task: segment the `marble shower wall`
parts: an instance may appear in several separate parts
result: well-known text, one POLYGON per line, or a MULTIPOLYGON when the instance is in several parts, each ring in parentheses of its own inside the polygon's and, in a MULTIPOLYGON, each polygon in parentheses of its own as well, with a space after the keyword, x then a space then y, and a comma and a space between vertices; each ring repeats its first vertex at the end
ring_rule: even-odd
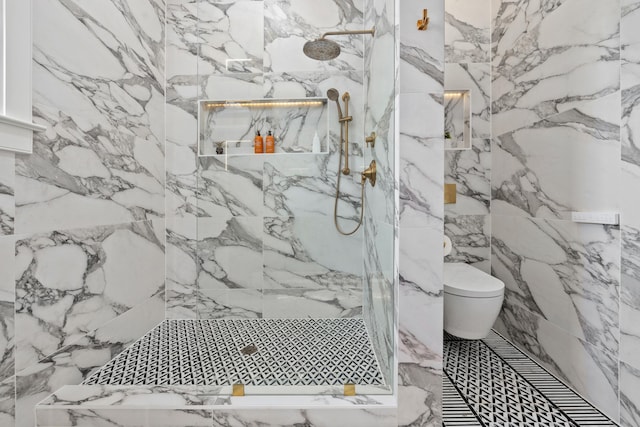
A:
POLYGON ((445 0, 445 90, 469 90, 471 98, 471 150, 445 150, 445 184, 456 184, 457 196, 456 204, 445 204, 445 234, 451 238, 454 250, 445 258, 445 262, 463 262, 471 264, 489 273, 491 269, 490 233, 491 229, 491 62, 490 54, 491 0, 445 0))
POLYGON ((622 143, 622 183, 621 190, 626 197, 621 197, 621 209, 623 217, 622 234, 622 267, 620 299, 620 369, 619 376, 621 423, 626 426, 640 427, 640 285, 640 200, 637 196, 637 189, 640 184, 640 123, 638 119, 640 112, 640 42, 636 26, 640 24, 640 0, 622 0, 621 43, 621 61, 622 119, 621 137, 622 143))
MULTIPOLYGON (((633 383, 633 365, 618 364, 625 345, 624 321, 626 309, 624 296, 620 307, 621 279, 632 271, 621 262, 621 241, 624 253, 632 254, 634 230, 627 225, 632 218, 621 203, 620 183, 630 185, 631 179, 621 180, 621 117, 629 117, 635 101, 623 93, 623 116, 621 111, 620 80, 620 1, 572 0, 546 2, 494 0, 492 4, 491 161, 492 273, 506 283, 504 307, 496 326, 512 340, 565 380, 614 419, 620 419, 619 390, 624 395, 624 385, 633 383), (620 227, 569 222, 571 211, 618 211, 623 209, 622 237, 620 227)), ((635 391, 629 391, 628 404, 623 404, 623 418, 633 418, 635 391)), ((629 280, 627 295, 633 295, 633 280, 629 280)), ((622 10, 632 17, 634 8, 625 6, 622 10)), ((633 298, 626 298, 631 308, 633 298)))
POLYGON ((34 135, 34 154, 26 155, 0 152, 0 425, 33 426, 33 404, 64 384, 78 384, 93 368, 98 367, 162 320, 164 315, 164 75, 164 2, 160 0, 100 0, 96 1, 50 0, 34 6, 33 119, 47 130, 34 135))
MULTIPOLYGON (((339 134, 336 106, 332 102, 327 105, 328 133, 324 153, 281 153, 274 155, 241 155, 229 157, 197 157, 197 100, 324 97, 331 87, 351 94, 350 113, 354 118, 350 127, 352 176, 342 176, 339 215, 342 228, 348 230, 355 226, 360 210, 359 171, 363 170, 364 110, 365 98, 363 65, 365 36, 341 37, 342 55, 335 60, 323 62, 308 59, 301 51, 305 42, 331 30, 362 29, 364 24, 364 2, 338 0, 327 3, 320 15, 314 1, 264 0, 239 0, 230 2, 173 0, 168 3, 167 86, 167 159, 168 287, 167 316, 172 317, 326 317, 362 315, 363 232, 347 238, 338 234, 333 224, 333 210, 339 159, 337 154, 339 134)), ((296 124, 293 120, 286 132, 293 131, 296 124)))

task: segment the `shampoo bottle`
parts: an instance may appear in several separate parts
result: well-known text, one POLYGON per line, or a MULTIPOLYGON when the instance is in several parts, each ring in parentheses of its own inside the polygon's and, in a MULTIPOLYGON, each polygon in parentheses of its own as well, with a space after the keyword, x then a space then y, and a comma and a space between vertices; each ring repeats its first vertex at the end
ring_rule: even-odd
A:
POLYGON ((263 153, 264 151, 264 144, 262 136, 261 136, 259 131, 257 131, 254 140, 254 153, 263 153))
POLYGON ((275 149, 275 141, 274 136, 273 136, 271 131, 270 130, 266 138, 266 147, 265 152, 268 153, 274 153, 275 149))

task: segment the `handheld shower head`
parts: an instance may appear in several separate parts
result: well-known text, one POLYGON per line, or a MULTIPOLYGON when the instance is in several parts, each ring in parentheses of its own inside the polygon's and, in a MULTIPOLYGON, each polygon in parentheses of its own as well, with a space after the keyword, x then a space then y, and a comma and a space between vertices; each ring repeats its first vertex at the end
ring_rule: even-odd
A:
POLYGON ((336 102, 338 113, 339 119, 343 119, 343 116, 341 108, 339 101, 340 96, 338 90, 334 88, 330 88, 327 92, 327 98, 331 100, 336 102))

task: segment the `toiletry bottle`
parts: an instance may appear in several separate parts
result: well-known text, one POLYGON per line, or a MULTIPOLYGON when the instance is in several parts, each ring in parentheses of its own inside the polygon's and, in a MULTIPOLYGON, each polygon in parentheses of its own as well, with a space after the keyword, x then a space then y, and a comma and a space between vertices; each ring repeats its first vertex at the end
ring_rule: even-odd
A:
POLYGON ((264 144, 262 136, 261 136, 259 131, 257 131, 254 140, 254 153, 263 153, 264 151, 264 144))
POLYGON ((271 131, 269 131, 267 136, 266 139, 266 143, 265 152, 268 153, 274 153, 275 149, 275 141, 274 136, 273 136, 271 131))

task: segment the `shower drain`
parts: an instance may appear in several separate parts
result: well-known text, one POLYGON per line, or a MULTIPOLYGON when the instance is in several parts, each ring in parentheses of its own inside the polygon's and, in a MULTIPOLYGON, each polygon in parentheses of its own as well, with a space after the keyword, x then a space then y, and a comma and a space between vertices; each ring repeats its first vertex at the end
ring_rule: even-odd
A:
POLYGON ((245 347, 241 350, 241 353, 244 355, 248 355, 248 356, 252 355, 257 352, 258 352, 258 348, 254 345, 252 344, 245 347))

